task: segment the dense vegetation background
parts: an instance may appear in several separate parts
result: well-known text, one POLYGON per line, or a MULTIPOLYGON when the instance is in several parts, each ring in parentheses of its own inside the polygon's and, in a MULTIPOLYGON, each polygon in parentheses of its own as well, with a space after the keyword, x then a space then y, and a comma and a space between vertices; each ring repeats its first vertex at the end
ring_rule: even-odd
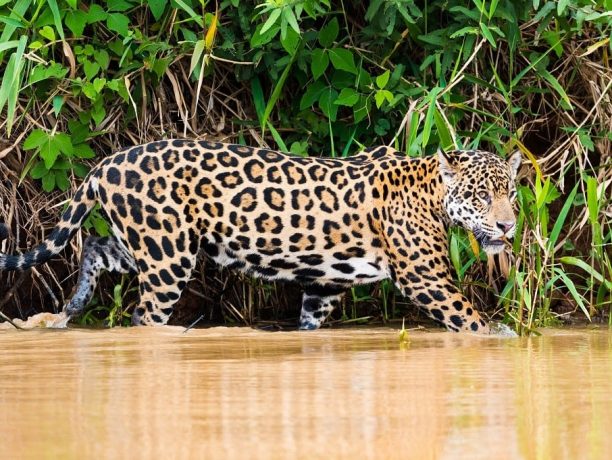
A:
MULTIPOLYGON (((612 115, 610 54, 612 0, 509 1, 459 0, 430 1, 394 0, 351 1, 311 0, 222 1, 184 0, 0 0, 0 130, 0 220, 10 224, 14 236, 2 244, 2 251, 25 250, 50 231, 67 199, 93 164, 119 148, 160 138, 199 137, 277 148, 300 155, 345 157, 373 144, 389 144, 411 156, 426 155, 442 148, 486 148, 503 156, 519 148, 525 157, 519 196, 519 230, 511 253, 488 260, 462 231, 453 232, 450 243, 451 257, 464 290, 482 309, 524 331, 571 315, 602 320, 612 308, 612 115)), ((294 320, 299 312, 299 296, 293 288, 268 284, 203 265, 180 304, 174 320, 185 323, 199 317, 242 323, 294 320)), ((0 273, 0 310, 11 316, 27 316, 42 310, 59 310, 75 283, 82 236, 77 237, 62 258, 26 273, 0 273)), ((412 311, 387 282, 352 290, 336 319, 359 321, 400 318, 412 311)), ((124 321, 135 291, 132 279, 107 277, 85 322, 108 317, 112 325, 124 321)), ((87 221, 86 232, 108 233, 106 223, 94 212, 87 221)))

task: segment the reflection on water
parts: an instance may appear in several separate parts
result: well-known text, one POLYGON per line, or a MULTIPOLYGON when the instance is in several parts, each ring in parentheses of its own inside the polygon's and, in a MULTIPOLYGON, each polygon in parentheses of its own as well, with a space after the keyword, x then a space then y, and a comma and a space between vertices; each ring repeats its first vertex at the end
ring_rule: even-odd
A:
POLYGON ((495 459, 534 458, 543 459, 612 458, 612 334, 607 331, 546 331, 545 336, 519 339, 494 339, 439 333, 412 333, 409 347, 400 351, 396 331, 388 329, 330 330, 307 333, 274 333, 235 328, 194 329, 185 334, 174 328, 135 328, 107 330, 0 331, 0 458, 243 458, 440 458, 495 459))

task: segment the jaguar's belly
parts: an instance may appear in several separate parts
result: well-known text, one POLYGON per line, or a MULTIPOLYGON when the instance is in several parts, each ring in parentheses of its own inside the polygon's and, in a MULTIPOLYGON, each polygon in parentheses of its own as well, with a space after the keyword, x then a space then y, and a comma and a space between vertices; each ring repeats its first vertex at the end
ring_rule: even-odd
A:
POLYGON ((325 251, 305 251, 293 253, 286 251, 280 246, 274 248, 268 247, 259 251, 247 250, 220 243, 204 243, 204 253, 217 264, 272 281, 294 281, 302 283, 337 284, 349 285, 370 283, 388 278, 389 274, 382 257, 377 255, 349 256, 344 252, 335 250, 325 251))

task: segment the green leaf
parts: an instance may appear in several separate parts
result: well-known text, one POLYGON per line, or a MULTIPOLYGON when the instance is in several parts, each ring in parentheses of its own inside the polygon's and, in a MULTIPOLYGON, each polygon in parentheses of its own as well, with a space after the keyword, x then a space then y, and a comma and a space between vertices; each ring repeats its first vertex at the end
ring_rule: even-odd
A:
POLYGON ((359 74, 354 61, 354 57, 352 52, 346 49, 340 48, 334 48, 329 50, 329 56, 331 60, 333 67, 338 70, 343 70, 351 73, 356 75, 359 74))
POLYGON ((201 57, 205 48, 205 40, 201 39, 196 42, 194 48, 191 59, 189 71, 189 75, 192 75, 194 70, 200 62, 201 57))
POLYGON ((334 89, 329 88, 322 92, 318 102, 319 107, 324 114, 333 122, 336 121, 337 113, 339 106, 334 103, 338 96, 338 92, 334 89))
POLYGON ((557 5, 557 13, 560 17, 565 11, 570 2, 570 0, 558 0, 557 5))
POLYGON ((99 93, 102 91, 106 83, 106 79, 104 78, 96 78, 93 82, 94 89, 99 93))
POLYGON ((325 48, 329 47, 333 44, 337 37, 339 32, 339 25, 338 21, 336 17, 335 17, 330 21, 321 29, 319 33, 318 40, 321 46, 325 48))
POLYGON ((94 78, 100 70, 100 66, 97 62, 86 60, 83 63, 83 68, 86 78, 90 80, 94 78))
POLYGON ((47 192, 52 192, 55 187, 55 174, 53 171, 49 171, 46 175, 42 177, 42 186, 44 191, 47 192))
POLYGON ((577 183, 572 190, 569 195, 563 207, 556 220, 552 230, 549 236, 548 243, 548 249, 551 250, 553 249, 557 241, 559 235, 565 222, 566 218, 573 203, 578 189, 579 183, 577 183))
POLYGON ((75 145, 74 148, 74 156, 79 158, 88 159, 93 158, 95 157, 95 153, 89 145, 85 143, 80 143, 82 144, 75 145))
POLYGON ((160 21, 159 20, 164 12, 168 2, 168 0, 147 0, 147 2, 152 13, 156 21, 160 21))
POLYGON ((381 108, 381 107, 385 100, 386 100, 390 103, 393 99, 393 95, 390 91, 382 89, 383 90, 377 90, 375 94, 375 100, 377 108, 381 108))
POLYGON ((436 86, 430 92, 426 98, 429 105, 428 110, 426 114, 422 136, 422 147, 426 147, 428 143, 431 132, 431 128, 434 121, 434 114, 436 110, 435 102, 438 94, 439 94, 443 88, 436 86))
POLYGON ((57 145, 51 142, 51 138, 49 138, 49 141, 44 143, 40 148, 40 156, 43 160, 46 168, 49 170, 52 168, 56 160, 60 153, 59 148, 57 145))
POLYGON ((324 74, 329 64, 329 58, 325 50, 321 49, 313 49, 312 54, 311 69, 314 80, 318 80, 320 76, 324 74))
POLYGON ((60 113, 64 103, 64 97, 59 95, 57 95, 53 97, 52 104, 55 115, 57 117, 60 113))
POLYGON ((67 176, 67 174, 65 170, 56 170, 54 171, 55 175, 55 182, 57 186, 61 191, 65 191, 69 189, 71 184, 67 176))
POLYGON ((86 25, 88 21, 88 14, 83 11, 79 10, 69 11, 66 15, 64 19, 66 25, 71 32, 72 32, 73 36, 77 38, 82 36, 86 25))
POLYGON ((353 115, 356 124, 363 120, 368 116, 370 108, 371 102, 370 104, 370 99, 362 95, 359 100, 353 107, 353 115))
POLYGON ((103 49, 99 50, 97 50, 94 54, 94 58, 96 62, 100 65, 101 68, 105 70, 109 68, 108 67, 110 62, 110 57, 107 51, 103 49))
POLYGON ((280 16, 282 11, 282 8, 277 8, 273 10, 272 11, 260 31, 260 34, 263 34, 271 28, 276 23, 280 16))
POLYGON ((97 4, 92 4, 89 9, 87 13, 87 23, 90 24, 99 22, 103 21, 107 18, 107 14, 101 6, 97 4))
POLYGON ((540 73, 544 78, 554 89, 559 95, 562 99, 568 109, 573 110, 573 108, 569 98, 562 86, 558 81, 551 73, 544 69, 540 69, 540 73))
POLYGON ((40 29, 39 29, 38 33, 43 37, 50 41, 50 42, 54 42, 55 40, 55 33, 52 27, 48 26, 45 26, 40 29))
POLYGON ((297 22, 297 20, 293 11, 291 7, 288 6, 283 8, 283 15, 287 22, 295 32, 299 35, 301 34, 299 26, 297 22))
POLYGON ((260 32, 264 25, 258 25, 251 39, 250 44, 252 48, 260 47, 270 42, 278 33, 280 29, 279 25, 275 25, 268 30, 264 33, 260 32))
POLYGON ((289 55, 293 56, 296 52, 300 43, 300 35, 292 29, 288 29, 286 33, 284 39, 281 35, 281 43, 283 47, 289 55))
POLYGON ((23 147, 24 150, 31 150, 37 148, 41 146, 46 142, 47 142, 49 138, 48 133, 41 129, 34 129, 28 136, 24 142, 23 147))
POLYGON ((480 26, 481 30, 484 36, 494 49, 498 48, 497 47, 495 40, 491 32, 487 26, 483 23, 481 21, 480 26))
POLYGON ((350 88, 343 88, 340 93, 338 97, 334 102, 334 104, 339 105, 345 106, 352 107, 359 101, 359 94, 354 89, 350 88))
POLYGON ((56 133, 51 139, 51 143, 55 145, 61 153, 67 156, 73 156, 73 147, 71 138, 68 134, 64 133, 56 133))
POLYGON ((384 73, 376 77, 376 84, 380 89, 384 89, 386 86, 389 80, 390 75, 390 71, 386 70, 384 73))
POLYGON ((127 16, 121 13, 109 13, 106 22, 107 26, 111 31, 115 32, 124 37, 128 35, 128 28, 130 20, 127 16))
POLYGON ((58 6, 56 0, 46 0, 52 12, 53 17, 53 21, 56 29, 61 40, 65 40, 62 23, 61 17, 58 6))
POLYGON ((327 88, 324 83, 319 80, 309 85, 303 95, 300 101, 300 110, 304 110, 312 107, 315 102, 318 101, 323 91, 327 88))
POLYGON ((40 179, 48 173, 48 169, 45 166, 44 162, 40 161, 36 163, 36 164, 30 171, 30 176, 34 179, 40 179))

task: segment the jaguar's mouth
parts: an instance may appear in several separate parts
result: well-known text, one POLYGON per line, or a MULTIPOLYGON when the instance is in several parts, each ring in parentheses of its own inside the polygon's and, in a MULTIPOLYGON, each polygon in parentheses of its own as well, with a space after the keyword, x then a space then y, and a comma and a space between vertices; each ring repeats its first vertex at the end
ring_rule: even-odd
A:
POLYGON ((495 254, 501 252, 505 246, 510 245, 510 241, 504 236, 497 238, 493 238, 483 233, 478 232, 474 232, 475 237, 484 251, 491 254, 495 254))

